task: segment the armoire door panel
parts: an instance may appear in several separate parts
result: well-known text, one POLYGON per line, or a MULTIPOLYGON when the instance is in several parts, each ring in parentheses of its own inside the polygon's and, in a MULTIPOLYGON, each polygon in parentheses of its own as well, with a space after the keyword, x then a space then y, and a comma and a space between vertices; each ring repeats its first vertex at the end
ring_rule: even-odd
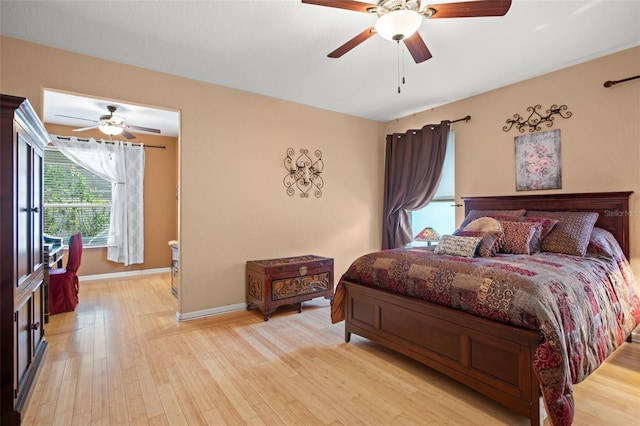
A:
POLYGON ((17 243, 17 273, 18 279, 17 284, 19 288, 26 280, 32 269, 30 235, 30 225, 32 213, 30 204, 31 192, 30 186, 31 182, 29 175, 31 171, 31 165, 30 146, 27 140, 18 132, 17 161, 16 180, 17 178, 17 227, 16 231, 17 243))

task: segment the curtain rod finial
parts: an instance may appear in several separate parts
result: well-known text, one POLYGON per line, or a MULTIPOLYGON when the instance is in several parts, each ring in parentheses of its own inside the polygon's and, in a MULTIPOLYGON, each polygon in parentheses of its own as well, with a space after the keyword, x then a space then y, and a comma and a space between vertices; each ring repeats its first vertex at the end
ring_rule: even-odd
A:
POLYGON ((619 80, 613 81, 610 80, 605 82, 603 85, 605 88, 611 87, 619 83, 620 83, 636 79, 640 78, 640 74, 635 76, 619 80))

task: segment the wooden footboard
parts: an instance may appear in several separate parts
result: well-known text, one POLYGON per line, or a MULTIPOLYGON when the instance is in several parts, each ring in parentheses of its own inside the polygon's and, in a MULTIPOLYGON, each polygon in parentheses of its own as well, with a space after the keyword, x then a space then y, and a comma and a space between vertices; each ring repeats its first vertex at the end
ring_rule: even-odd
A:
POLYGON ((534 351, 541 339, 540 333, 495 322, 431 303, 397 295, 381 290, 343 281, 346 291, 345 341, 349 341, 352 332, 412 358, 462 383, 513 410, 531 419, 531 424, 540 425, 540 394, 538 382, 533 370, 533 359, 534 351))

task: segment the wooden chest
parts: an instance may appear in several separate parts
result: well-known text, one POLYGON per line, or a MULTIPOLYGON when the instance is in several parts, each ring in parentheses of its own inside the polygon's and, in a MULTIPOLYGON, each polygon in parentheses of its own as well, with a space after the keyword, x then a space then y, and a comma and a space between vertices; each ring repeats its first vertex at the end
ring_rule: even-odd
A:
POLYGON ((334 289, 333 282, 334 277, 333 266, 333 259, 312 255, 284 258, 248 261, 246 267, 247 300, 248 304, 247 309, 258 307, 264 315, 265 322, 269 319, 269 315, 282 305, 298 304, 299 313, 302 311, 302 302, 318 297, 332 298, 334 289))

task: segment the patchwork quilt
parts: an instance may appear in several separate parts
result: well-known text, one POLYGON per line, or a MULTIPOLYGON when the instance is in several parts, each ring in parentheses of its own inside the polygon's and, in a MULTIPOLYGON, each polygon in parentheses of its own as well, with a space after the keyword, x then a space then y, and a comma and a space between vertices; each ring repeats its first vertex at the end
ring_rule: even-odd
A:
POLYGON ((573 384, 580 382, 598 367, 631 333, 640 321, 640 289, 625 257, 615 239, 610 235, 590 243, 588 252, 584 257, 544 252, 531 255, 498 254, 494 257, 464 257, 434 254, 433 249, 425 247, 388 250, 367 254, 357 259, 343 276, 337 286, 332 307, 332 319, 334 323, 344 319, 344 291, 343 280, 368 285, 394 293, 417 298, 464 311, 492 320, 540 331, 543 337, 534 354, 534 369, 537 375, 550 419, 554 425, 571 425, 574 415, 573 384))

